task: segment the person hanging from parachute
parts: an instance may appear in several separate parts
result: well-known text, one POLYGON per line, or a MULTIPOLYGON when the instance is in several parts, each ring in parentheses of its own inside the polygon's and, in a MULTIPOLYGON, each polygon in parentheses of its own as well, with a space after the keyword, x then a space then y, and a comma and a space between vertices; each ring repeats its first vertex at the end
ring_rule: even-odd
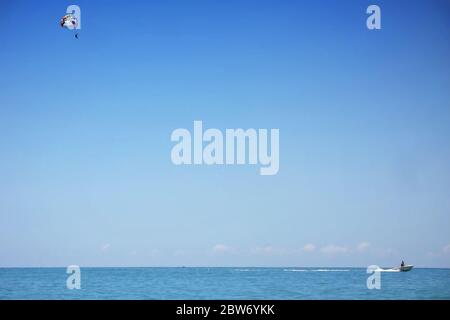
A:
POLYGON ((78 38, 78 31, 77 33, 78 22, 77 18, 72 14, 66 14, 61 18, 60 23, 61 27, 64 28, 71 30, 75 30, 75 38, 79 39, 78 38))

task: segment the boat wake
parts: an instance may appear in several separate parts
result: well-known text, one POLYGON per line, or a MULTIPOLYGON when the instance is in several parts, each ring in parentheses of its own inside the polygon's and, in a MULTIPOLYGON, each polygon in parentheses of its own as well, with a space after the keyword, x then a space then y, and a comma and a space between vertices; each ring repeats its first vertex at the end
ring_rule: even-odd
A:
POLYGON ((378 272, 400 272, 400 270, 398 269, 392 268, 388 269, 384 269, 380 268, 373 271, 378 272))
POLYGON ((347 272, 350 270, 346 269, 285 269, 282 271, 293 272, 347 272))

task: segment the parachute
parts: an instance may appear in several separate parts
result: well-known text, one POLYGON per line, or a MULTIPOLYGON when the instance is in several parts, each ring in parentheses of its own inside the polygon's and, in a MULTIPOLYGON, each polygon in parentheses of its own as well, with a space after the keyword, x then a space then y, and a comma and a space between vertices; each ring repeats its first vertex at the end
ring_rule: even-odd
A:
MULTIPOLYGON (((61 27, 64 28, 71 30, 77 30, 78 22, 78 21, 74 15, 72 14, 66 14, 61 18, 60 23, 61 27)), ((76 31, 75 36, 78 40, 78 34, 76 31)))

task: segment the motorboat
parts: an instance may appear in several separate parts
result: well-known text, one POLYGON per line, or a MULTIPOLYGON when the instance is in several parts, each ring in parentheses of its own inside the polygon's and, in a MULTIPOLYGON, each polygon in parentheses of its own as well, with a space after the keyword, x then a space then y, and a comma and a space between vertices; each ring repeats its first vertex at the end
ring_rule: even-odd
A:
POLYGON ((400 266, 399 269, 401 272, 405 272, 409 271, 413 269, 413 265, 402 265, 404 266, 400 266))

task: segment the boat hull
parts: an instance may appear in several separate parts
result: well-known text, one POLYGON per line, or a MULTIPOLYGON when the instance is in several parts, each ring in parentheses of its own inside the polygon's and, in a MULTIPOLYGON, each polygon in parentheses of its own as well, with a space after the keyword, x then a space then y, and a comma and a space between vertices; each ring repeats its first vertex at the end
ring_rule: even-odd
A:
POLYGON ((413 265, 404 265, 406 266, 402 266, 399 268, 401 272, 405 272, 410 271, 413 267, 413 265))

